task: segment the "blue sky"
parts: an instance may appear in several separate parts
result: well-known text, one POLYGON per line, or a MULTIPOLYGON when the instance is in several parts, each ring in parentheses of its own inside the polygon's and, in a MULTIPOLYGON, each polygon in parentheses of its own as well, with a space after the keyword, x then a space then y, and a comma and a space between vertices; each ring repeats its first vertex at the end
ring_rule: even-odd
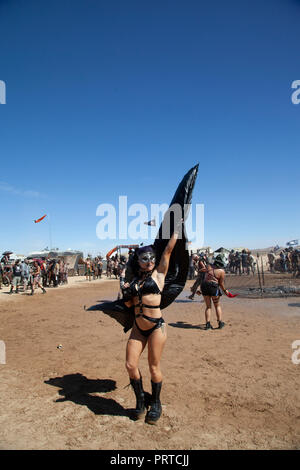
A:
POLYGON ((213 2, 166 0, 138 1, 54 0, 47 2, 36 0, 0 0, 0 38, 1 48, 0 79, 6 83, 6 104, 0 104, 0 144, 1 166, 0 182, 1 252, 8 249, 24 254, 50 245, 50 226, 53 247, 105 253, 119 240, 99 240, 96 235, 98 205, 106 202, 117 206, 119 195, 128 195, 128 204, 143 203, 150 209, 151 203, 169 203, 182 176, 198 162, 199 172, 192 203, 205 205, 204 244, 216 248, 220 246, 266 247, 300 237, 299 206, 300 106, 292 103, 292 81, 300 79, 300 1, 292 0, 217 0, 213 2), (32 221, 46 213, 48 217, 38 225, 32 221))

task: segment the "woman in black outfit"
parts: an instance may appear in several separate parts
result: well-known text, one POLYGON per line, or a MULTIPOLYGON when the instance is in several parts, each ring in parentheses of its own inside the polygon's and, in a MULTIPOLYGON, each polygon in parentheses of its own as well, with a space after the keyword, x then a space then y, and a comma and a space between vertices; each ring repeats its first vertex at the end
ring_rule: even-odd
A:
POLYGON ((218 324, 218 328, 222 328, 226 325, 222 320, 222 311, 220 303, 220 297, 222 294, 221 289, 225 294, 229 292, 225 288, 224 284, 225 278, 224 263, 222 256, 218 255, 215 259, 212 265, 208 263, 209 264, 205 264, 201 260, 199 264, 201 274, 204 273, 204 278, 201 284, 201 290, 206 306, 205 312, 206 324, 205 329, 213 329, 210 322, 211 312, 211 301, 212 299, 215 308, 218 324))
POLYGON ((135 256, 134 273, 135 277, 131 283, 125 284, 124 296, 125 304, 129 307, 133 305, 135 313, 135 321, 127 344, 126 355, 126 366, 136 398, 136 407, 134 411, 134 419, 140 419, 146 411, 145 394, 143 389, 142 378, 138 367, 140 356, 148 343, 148 361, 151 378, 152 393, 150 405, 146 415, 146 423, 155 424, 160 417, 162 412, 160 398, 160 394, 162 386, 162 374, 160 366, 161 357, 167 337, 165 325, 160 309, 161 293, 164 287, 165 277, 168 271, 170 257, 179 235, 175 230, 161 257, 158 265, 156 265, 156 255, 153 246, 147 246, 137 249, 135 256))

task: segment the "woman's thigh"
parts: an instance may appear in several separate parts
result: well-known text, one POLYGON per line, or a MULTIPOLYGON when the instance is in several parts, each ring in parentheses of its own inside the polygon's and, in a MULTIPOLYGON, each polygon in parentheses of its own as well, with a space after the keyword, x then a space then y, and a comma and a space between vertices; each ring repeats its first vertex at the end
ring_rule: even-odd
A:
POLYGON ((207 308, 211 308, 211 297, 206 295, 203 295, 204 300, 207 308))
POLYGON ((148 359, 149 365, 159 365, 162 354, 167 338, 166 326, 164 323, 163 328, 159 328, 153 331, 148 340, 148 359))
POLYGON ((127 343, 126 354, 126 362, 128 362, 132 364, 137 364, 140 356, 142 353, 147 343, 147 338, 143 337, 138 331, 135 325, 134 325, 131 332, 129 339, 127 343))
POLYGON ((218 307, 219 305, 220 300, 220 296, 212 296, 212 300, 214 304, 215 307, 218 307))

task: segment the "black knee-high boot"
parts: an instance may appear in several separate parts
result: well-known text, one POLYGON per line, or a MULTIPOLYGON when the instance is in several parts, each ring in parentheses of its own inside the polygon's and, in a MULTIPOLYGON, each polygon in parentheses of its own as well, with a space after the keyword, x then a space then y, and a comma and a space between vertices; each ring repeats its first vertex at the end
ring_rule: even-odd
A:
POLYGON ((145 396, 143 388, 142 379, 143 378, 141 378, 137 380, 133 379, 130 379, 130 383, 134 391, 136 398, 136 407, 134 411, 133 412, 133 417, 134 419, 138 419, 144 414, 145 410, 145 396))
POLYGON ((149 424, 156 424, 156 423, 160 417, 162 412, 162 409, 160 399, 160 394, 162 386, 162 382, 156 383, 152 381, 151 380, 152 390, 151 405, 150 409, 147 413, 146 418, 146 422, 149 424))

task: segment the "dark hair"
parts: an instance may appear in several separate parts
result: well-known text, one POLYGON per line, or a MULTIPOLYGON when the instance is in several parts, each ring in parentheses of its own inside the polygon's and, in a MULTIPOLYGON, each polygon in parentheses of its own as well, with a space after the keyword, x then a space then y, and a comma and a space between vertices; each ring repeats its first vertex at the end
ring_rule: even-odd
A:
POLYGON ((154 245, 150 245, 146 246, 143 246, 136 249, 137 256, 139 256, 144 253, 151 252, 155 254, 155 252, 154 245))

